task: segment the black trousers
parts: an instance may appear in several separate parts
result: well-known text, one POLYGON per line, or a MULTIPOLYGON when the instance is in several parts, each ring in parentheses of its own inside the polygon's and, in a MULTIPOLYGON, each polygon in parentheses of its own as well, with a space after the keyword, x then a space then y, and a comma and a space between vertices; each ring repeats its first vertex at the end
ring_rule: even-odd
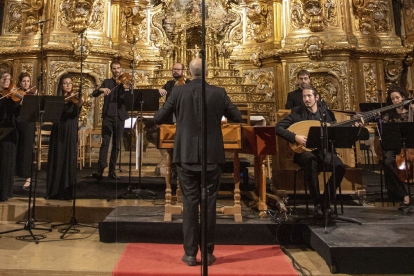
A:
POLYGON ((14 175, 15 169, 17 135, 15 130, 14 130, 4 138, 0 142, 0 201, 5 201, 13 196, 14 175))
POLYGON ((385 185, 387 189, 389 198, 394 198, 398 200, 402 200, 408 194, 403 183, 398 176, 395 171, 396 163, 396 151, 385 151, 384 154, 384 169, 385 185))
POLYGON ((124 127, 124 120, 120 120, 119 117, 104 117, 102 123, 102 142, 100 150, 98 164, 101 169, 108 167, 107 161, 108 151, 111 138, 112 136, 112 145, 110 161, 109 166, 109 170, 110 172, 115 170, 118 153, 118 148, 122 138, 124 127))
MULTIPOLYGON (((196 256, 198 251, 198 247, 201 243, 200 238, 199 207, 201 196, 201 172, 189 170, 177 165, 177 168, 180 185, 183 196, 183 222, 184 250, 187 256, 196 256)), ((208 253, 212 254, 214 250, 214 241, 216 222, 216 202, 219 186, 221 169, 218 165, 213 171, 208 171, 207 180, 208 195, 207 218, 208 235, 207 246, 208 253)))
MULTIPOLYGON (((327 164, 327 171, 332 172, 331 157, 331 153, 327 154, 325 161, 323 159, 322 153, 318 151, 311 152, 306 152, 296 155, 295 159, 299 165, 304 171, 305 178, 307 182, 311 195, 314 201, 315 206, 322 203, 322 198, 320 194, 319 185, 319 181, 318 176, 321 171, 323 171, 324 162, 327 164)), ((336 194, 336 190, 341 183, 346 171, 344 166, 341 160, 334 153, 333 160, 333 166, 335 170, 335 186, 334 188, 333 174, 328 181, 328 186, 329 184, 331 194, 330 195, 331 201, 336 194)), ((327 196, 327 191, 326 189, 323 196, 327 196)))

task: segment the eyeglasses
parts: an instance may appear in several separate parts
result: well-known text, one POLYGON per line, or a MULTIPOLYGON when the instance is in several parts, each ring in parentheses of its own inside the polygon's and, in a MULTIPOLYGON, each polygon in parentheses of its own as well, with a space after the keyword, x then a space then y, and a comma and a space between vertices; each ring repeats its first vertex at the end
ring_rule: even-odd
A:
POLYGON ((72 85, 74 83, 63 83, 63 85, 72 85))

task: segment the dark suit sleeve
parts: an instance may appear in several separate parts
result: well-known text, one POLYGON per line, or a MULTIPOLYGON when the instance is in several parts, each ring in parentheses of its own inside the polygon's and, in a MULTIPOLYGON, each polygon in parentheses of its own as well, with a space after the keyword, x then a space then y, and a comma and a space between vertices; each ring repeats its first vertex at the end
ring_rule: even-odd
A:
POLYGON ((293 100, 293 95, 291 94, 293 92, 290 92, 289 94, 288 92, 287 104, 286 102, 285 109, 292 109, 294 105, 293 100))
POLYGON ((279 122, 277 123, 276 128, 276 134, 286 140, 291 143, 294 143, 295 141, 295 137, 296 135, 292 132, 286 129, 289 128, 293 123, 294 125, 295 121, 291 112, 289 115, 279 122))
POLYGON ((105 79, 104 81, 100 87, 100 88, 97 89, 93 91, 92 95, 93 97, 97 97, 103 93, 103 92, 98 89, 103 88, 107 88, 105 79))
POLYGON ((159 110, 155 113, 154 118, 155 122, 159 125, 164 123, 168 123, 168 120, 173 113, 175 109, 175 104, 178 93, 174 88, 173 89, 170 96, 159 110))
POLYGON ((241 123, 242 121, 242 117, 241 113, 238 109, 231 101, 226 92, 224 90, 224 101, 225 105, 224 116, 229 120, 236 123, 241 123))

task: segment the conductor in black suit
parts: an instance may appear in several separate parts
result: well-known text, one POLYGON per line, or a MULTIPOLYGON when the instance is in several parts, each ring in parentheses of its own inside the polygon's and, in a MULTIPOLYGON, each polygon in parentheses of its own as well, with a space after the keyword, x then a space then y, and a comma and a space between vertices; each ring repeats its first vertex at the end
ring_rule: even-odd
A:
MULTIPOLYGON (((327 123, 336 121, 334 113, 320 106, 319 95, 316 89, 307 85, 303 85, 303 96, 304 106, 300 106, 294 107, 289 115, 279 122, 276 126, 276 134, 291 143, 296 143, 300 145, 306 146, 307 137, 301 135, 297 135, 287 129, 295 123, 307 120, 321 120, 325 114, 327 123)), ((295 153, 294 158, 294 163, 298 164, 303 169, 305 178, 314 202, 314 207, 313 216, 316 218, 323 218, 323 212, 322 208, 323 198, 320 196, 318 174, 323 170, 323 165, 324 161, 322 153, 319 149, 317 149, 311 152, 307 151, 302 153, 295 153)), ((333 187, 333 178, 332 175, 328 182, 329 183, 331 192, 330 197, 333 198, 336 193, 336 189, 340 184, 345 174, 345 168, 341 160, 335 154, 333 158, 333 163, 335 170, 335 181, 336 187, 333 187)), ((324 159, 328 166, 328 170, 332 172, 331 161, 331 155, 329 152, 324 159)), ((327 196, 326 189, 324 195, 327 196)))
MULTIPOLYGON (((169 116, 174 112, 177 119, 177 127, 174 141, 173 158, 173 163, 177 164, 178 174, 183 196, 183 223, 184 245, 185 254, 182 258, 183 262, 190 266, 196 265, 196 257, 200 240, 199 225, 199 212, 201 181, 202 140, 201 133, 201 109, 202 63, 201 59, 197 58, 190 62, 190 72, 193 79, 190 83, 173 88, 170 96, 161 109, 157 111, 154 117, 157 124, 163 124, 169 116)), ((216 87, 206 83, 207 145, 207 177, 208 199, 208 238, 207 242, 208 254, 208 266, 216 260, 213 254, 214 248, 214 239, 216 220, 216 200, 219 187, 220 174, 221 170, 220 165, 225 163, 225 158, 223 140, 221 128, 221 119, 223 115, 233 122, 242 122, 241 113, 231 102, 224 88, 216 87)), ((209 74, 206 69, 205 75, 209 74)))
POLYGON ((125 120, 129 117, 125 107, 124 98, 125 90, 123 86, 116 83, 116 79, 121 75, 122 71, 121 65, 118 61, 111 62, 111 70, 113 77, 110 79, 105 79, 99 89, 93 91, 93 97, 98 97, 99 95, 104 94, 104 102, 102 112, 102 142, 99 154, 98 167, 98 171, 93 173, 93 177, 97 178, 98 180, 102 179, 103 172, 107 165, 107 158, 110 141, 112 136, 112 145, 108 177, 114 179, 119 179, 115 172, 116 163, 118 155, 118 144, 123 134, 125 120))
POLYGON ((298 89, 289 93, 288 94, 287 102, 285 106, 286 109, 292 109, 293 107, 300 106, 304 106, 304 104, 302 96, 302 90, 304 86, 309 85, 310 85, 310 73, 306 70, 300 70, 297 74, 297 79, 298 89))

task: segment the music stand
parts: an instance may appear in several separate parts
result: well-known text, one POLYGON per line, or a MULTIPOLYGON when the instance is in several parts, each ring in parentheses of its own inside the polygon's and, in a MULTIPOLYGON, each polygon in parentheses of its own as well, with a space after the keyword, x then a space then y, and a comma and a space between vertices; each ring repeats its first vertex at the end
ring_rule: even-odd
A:
POLYGON ((366 112, 382 108, 383 107, 383 103, 360 103, 359 105, 361 113, 362 112, 366 112))
MULTIPOLYGON (((139 135, 141 135, 143 130, 142 127, 143 111, 150 112, 156 112, 159 108, 159 93, 157 89, 134 89, 129 93, 124 93, 124 103, 132 103, 129 105, 125 104, 126 111, 130 112, 130 117, 133 117, 134 110, 140 110, 140 115, 141 119, 140 130, 139 135)), ((145 190, 140 189, 141 184, 142 154, 142 147, 143 139, 140 139, 139 148, 135 149, 139 151, 139 158, 138 165, 139 173, 138 184, 138 188, 133 184, 131 180, 132 155, 132 143, 130 147, 129 174, 128 187, 126 191, 116 196, 115 198, 123 198, 129 195, 133 195, 141 198, 141 193, 145 193, 148 195, 155 195, 155 193, 151 191, 145 190)), ((132 136, 133 120, 129 120, 131 121, 130 141, 132 142, 132 136)), ((111 197, 108 201, 112 199, 111 197)))
POLYGON ((414 122, 400 122, 398 123, 390 123, 382 124, 381 131, 381 145, 382 149, 387 151, 392 150, 398 153, 402 149, 404 152, 406 177, 407 179, 408 194, 410 198, 410 206, 403 210, 403 214, 406 215, 412 210, 414 210, 414 206, 413 201, 411 198, 411 191, 410 187, 413 183, 409 181, 412 180, 412 173, 410 179, 410 175, 408 166, 408 162, 407 158, 406 153, 407 148, 414 148, 414 122))
MULTIPOLYGON (((24 122, 32 122, 39 121, 38 142, 41 138, 41 128, 43 120, 54 123, 59 121, 62 113, 64 102, 64 96, 30 96, 24 98, 20 112, 19 121, 24 122), (40 106, 40 112, 38 111, 40 106)), ((35 170, 34 185, 33 184, 33 178, 31 175, 31 181, 29 189, 28 217, 23 228, 2 232, 0 234, 15 232, 25 230, 29 231, 30 235, 24 235, 17 237, 23 240, 30 237, 38 244, 39 240, 47 237, 43 235, 34 235, 31 229, 39 230, 43 230, 51 232, 52 228, 39 228, 34 226, 35 220, 36 193, 38 178, 38 170, 35 170), (32 186, 33 188, 33 204, 32 201, 32 186)), ((38 146, 37 154, 32 156, 32 161, 35 156, 38 158, 41 153, 38 146)), ((34 162, 32 162, 32 174, 33 174, 33 166, 34 162)))
MULTIPOLYGON (((321 132, 321 127, 310 127, 306 144, 306 147, 313 148, 318 148, 322 150, 326 150, 326 153, 330 149, 331 156, 329 165, 332 170, 333 187, 336 189, 335 176, 335 170, 333 162, 336 148, 352 148, 359 139, 358 137, 360 132, 361 128, 355 127, 326 127, 325 138, 327 142, 327 149, 322 149, 321 142, 321 138, 323 135, 321 132)), ((328 181, 325 181, 325 191, 327 191, 327 197, 325 197, 326 208, 324 216, 325 222, 325 233, 329 233, 327 231, 328 221, 332 221, 332 219, 349 222, 356 223, 361 225, 362 223, 352 218, 342 217, 337 216, 334 218, 332 218, 330 185, 328 185, 328 181)), ((337 213, 336 208, 336 203, 335 206, 335 213, 337 213)), ((338 188, 341 189, 340 185, 339 183, 338 188)))

